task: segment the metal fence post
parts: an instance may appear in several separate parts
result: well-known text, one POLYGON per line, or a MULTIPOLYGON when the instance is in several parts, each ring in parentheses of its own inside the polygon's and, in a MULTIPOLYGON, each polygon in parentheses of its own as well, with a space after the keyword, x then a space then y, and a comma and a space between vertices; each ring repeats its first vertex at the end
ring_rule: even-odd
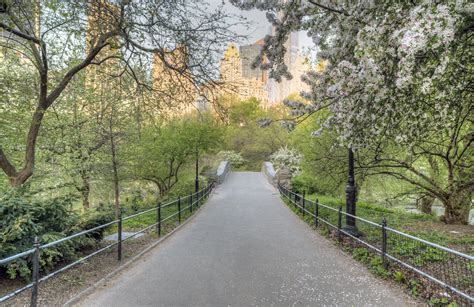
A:
POLYGON ((118 261, 121 261, 122 259, 122 212, 121 208, 119 208, 119 212, 118 231, 118 240, 117 257, 118 261))
POLYGON ((387 223, 385 217, 382 220, 382 225, 381 223, 382 229, 382 262, 385 269, 386 269, 388 264, 386 260, 387 239, 387 234, 386 229, 387 223))
POLYGON ((319 209, 318 200, 317 198, 315 202, 314 215, 314 224, 316 228, 318 225, 318 213, 319 209))
POLYGON ((161 236, 161 202, 158 202, 157 211, 157 223, 156 230, 158 234, 158 236, 161 236))
POLYGON ((302 209, 303 219, 305 216, 305 193, 303 190, 302 201, 302 209))
POLYGON ((192 214, 193 210, 193 196, 192 198, 193 194, 192 192, 189 197, 190 199, 190 211, 192 214))
POLYGON ((342 219, 342 206, 340 206, 338 212, 338 240, 341 241, 341 235, 342 219))
POLYGON ((33 255, 33 262, 32 275, 33 287, 32 285, 31 299, 30 306, 32 307, 36 307, 37 305, 38 292, 39 280, 39 267, 40 249, 40 245, 38 237, 34 237, 34 243, 33 248, 34 246, 35 251, 33 255))
POLYGON ((177 200, 178 204, 178 222, 181 223, 181 198, 182 197, 178 196, 178 202, 177 200))

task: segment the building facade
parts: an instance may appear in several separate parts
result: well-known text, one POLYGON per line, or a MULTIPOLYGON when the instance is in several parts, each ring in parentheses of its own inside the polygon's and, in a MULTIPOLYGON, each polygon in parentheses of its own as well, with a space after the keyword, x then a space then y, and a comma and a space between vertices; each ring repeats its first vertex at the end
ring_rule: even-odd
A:
POLYGON ((155 100, 163 106, 163 111, 167 117, 174 117, 183 115, 191 112, 196 109, 199 96, 198 88, 192 83, 192 74, 187 70, 189 58, 187 48, 183 45, 178 45, 172 50, 166 50, 161 54, 154 54, 153 58, 152 73, 152 84, 155 100))
POLYGON ((220 65, 220 80, 223 84, 222 92, 234 94, 243 100, 254 97, 260 101, 263 108, 267 108, 282 102, 288 96, 293 93, 298 93, 308 90, 308 86, 301 80, 302 75, 310 68, 307 62, 299 53, 298 40, 298 33, 292 33, 285 46, 287 50, 284 61, 293 77, 290 81, 284 78, 279 82, 268 77, 268 71, 260 69, 260 67, 253 68, 253 64, 256 58, 259 57, 263 47, 263 39, 259 40, 253 44, 240 46, 238 49, 234 44, 230 44, 224 53, 220 65))

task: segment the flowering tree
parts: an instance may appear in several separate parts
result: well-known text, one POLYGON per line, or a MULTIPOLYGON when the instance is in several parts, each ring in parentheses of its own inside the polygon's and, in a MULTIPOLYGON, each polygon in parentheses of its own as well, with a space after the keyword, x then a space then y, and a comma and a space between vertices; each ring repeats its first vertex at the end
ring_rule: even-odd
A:
POLYGON ((235 167, 239 167, 243 165, 246 161, 242 156, 241 154, 231 150, 227 151, 220 151, 218 154, 219 158, 224 160, 229 161, 230 164, 235 167))
POLYGON ((302 157, 300 153, 297 150, 286 147, 282 147, 277 151, 271 155, 270 159, 274 166, 277 171, 283 169, 288 169, 292 175, 297 175, 300 171, 300 165, 302 157))
POLYGON ((473 99, 472 95, 474 55, 472 51, 473 37, 472 8, 442 1, 433 5, 423 1, 398 2, 388 1, 375 4, 368 1, 350 5, 335 4, 328 1, 280 1, 232 0, 234 4, 244 9, 256 8, 267 11, 267 16, 276 29, 275 35, 266 37, 263 51, 256 63, 264 56, 267 60, 262 68, 271 69, 271 74, 274 78, 291 77, 284 62, 284 44, 291 31, 307 30, 317 47, 319 59, 327 61, 327 68, 321 72, 310 72, 303 78, 311 87, 311 91, 303 95, 313 103, 309 106, 298 102, 288 101, 299 119, 321 109, 330 109, 330 115, 321 128, 333 127, 337 132, 340 144, 371 153, 373 160, 358 167, 367 169, 371 174, 389 175, 413 184, 441 201, 446 208, 444 220, 449 223, 466 223, 474 187, 474 169, 472 144, 474 140, 473 121, 473 99), (431 165, 436 165, 438 177, 431 176, 431 165))

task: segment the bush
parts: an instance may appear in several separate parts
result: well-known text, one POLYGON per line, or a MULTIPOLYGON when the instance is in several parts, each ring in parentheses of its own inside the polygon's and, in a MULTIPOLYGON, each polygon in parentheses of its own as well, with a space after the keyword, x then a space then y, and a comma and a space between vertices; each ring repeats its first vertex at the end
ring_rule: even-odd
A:
MULTIPOLYGON (((82 230, 86 230, 91 229, 110 222, 114 220, 114 211, 112 210, 110 211, 90 211, 85 214, 82 218, 79 226, 82 230)), ((106 228, 102 228, 86 235, 88 237, 93 239, 97 242, 102 240, 105 232, 106 228)))
POLYGON ((314 176, 303 174, 305 173, 300 173, 292 178, 292 184, 293 190, 299 193, 306 192, 306 194, 311 194, 315 193, 317 194, 321 194, 313 180, 314 176))
POLYGON ((237 168, 243 165, 246 161, 242 156, 240 153, 237 153, 233 151, 222 151, 218 153, 219 158, 225 160, 229 161, 229 162, 232 166, 237 168))
POLYGON ((292 175, 297 175, 300 171, 300 165, 302 157, 300 153, 295 149, 291 149, 286 146, 281 148, 277 151, 271 155, 270 159, 274 166, 276 171, 285 168, 289 170, 292 175))
POLYGON ((395 281, 395 282, 400 283, 406 282, 405 281, 405 277, 404 273, 400 271, 397 271, 393 273, 393 277, 395 281))
MULTIPOLYGON (((36 235, 42 244, 49 243, 81 230, 78 226, 79 216, 70 209, 75 198, 69 196, 57 197, 39 202, 31 197, 24 189, 8 190, 0 199, 0 259, 25 251, 32 248, 36 235)), ((90 244, 90 239, 83 237, 42 250, 40 264, 40 269, 44 271, 51 268, 60 261, 75 259, 77 249, 90 244)), ((9 277, 14 279, 18 276, 28 279, 31 273, 31 257, 18 259, 4 266, 9 277)))

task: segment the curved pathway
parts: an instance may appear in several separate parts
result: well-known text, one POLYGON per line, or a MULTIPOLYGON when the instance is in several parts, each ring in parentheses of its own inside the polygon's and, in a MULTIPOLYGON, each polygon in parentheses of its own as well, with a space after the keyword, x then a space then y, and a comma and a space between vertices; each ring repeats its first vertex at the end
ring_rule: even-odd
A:
POLYGON ((277 191, 268 184, 262 173, 241 172, 230 174, 225 183, 217 188, 205 206, 192 221, 128 269, 117 276, 106 285, 79 304, 85 306, 376 306, 404 306, 414 304, 403 292, 374 277, 362 266, 313 231, 289 210, 279 198, 277 191))

